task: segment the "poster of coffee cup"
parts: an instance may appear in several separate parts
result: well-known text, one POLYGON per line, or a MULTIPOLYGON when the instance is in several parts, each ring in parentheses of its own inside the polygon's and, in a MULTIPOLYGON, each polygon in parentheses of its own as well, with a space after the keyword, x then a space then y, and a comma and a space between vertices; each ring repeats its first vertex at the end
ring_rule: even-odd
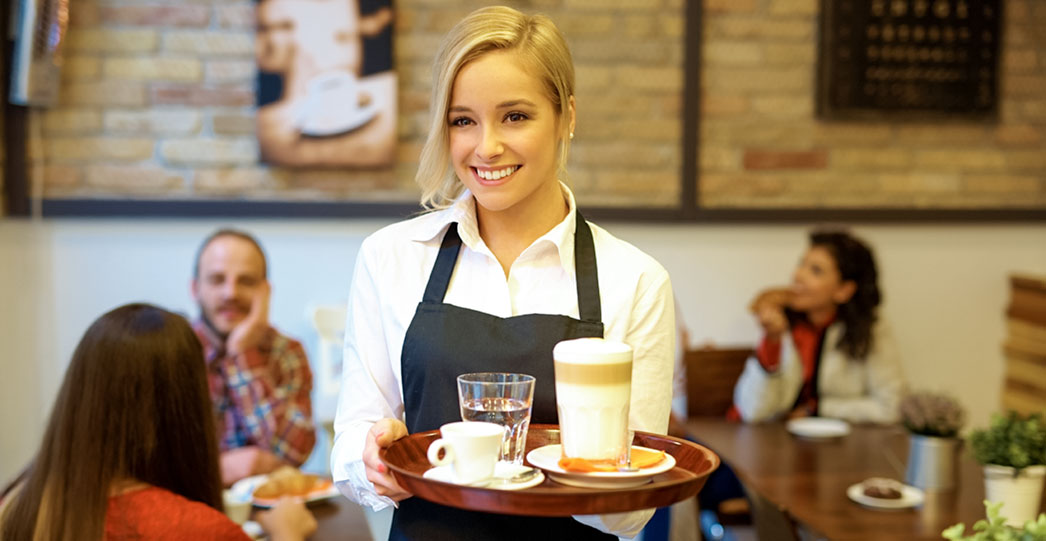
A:
POLYGON ((392 23, 394 16, 389 0, 257 0, 255 54, 258 69, 257 100, 257 134, 262 161, 273 165, 306 168, 371 168, 392 166, 395 160, 397 84, 392 61, 392 23))

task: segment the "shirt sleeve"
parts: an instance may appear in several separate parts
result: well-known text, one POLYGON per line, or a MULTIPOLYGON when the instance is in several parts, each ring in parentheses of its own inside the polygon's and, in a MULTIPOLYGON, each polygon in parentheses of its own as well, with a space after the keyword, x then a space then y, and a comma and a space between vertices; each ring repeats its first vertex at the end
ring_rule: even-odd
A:
MULTIPOLYGON (((777 342, 777 356, 779 360, 775 370, 769 371, 759 353, 749 357, 734 389, 734 403, 744 422, 759 422, 771 419, 787 412, 795 402, 802 385, 802 363, 790 337, 785 337, 777 342)), ((766 344, 765 339, 760 348, 766 344)))
MULTIPOLYGON (((659 268, 660 272, 638 295, 633 307, 631 322, 624 340, 633 348, 632 390, 630 404, 629 425, 631 429, 660 434, 666 434, 671 408, 672 386, 676 331, 673 298, 670 281, 666 272, 659 268)), ((654 509, 631 512, 601 515, 580 515, 573 517, 578 521, 606 533, 628 538, 634 538, 654 514, 654 509)))
POLYGON ((243 415, 245 427, 252 442, 268 449, 281 458, 295 465, 301 465, 311 453, 316 438, 311 406, 312 379, 307 358, 301 344, 280 335, 271 329, 271 352, 252 348, 224 363, 226 381, 236 409, 243 415))
POLYGON ((355 267, 348 301, 343 368, 343 381, 334 425, 335 439, 331 455, 331 472, 336 485, 341 492, 352 501, 369 506, 376 511, 393 504, 392 500, 376 494, 373 484, 366 479, 362 457, 367 433, 373 424, 383 418, 402 419, 404 410, 400 386, 391 366, 393 362, 387 344, 382 305, 380 301, 377 281, 380 271, 375 252, 365 240, 355 267))

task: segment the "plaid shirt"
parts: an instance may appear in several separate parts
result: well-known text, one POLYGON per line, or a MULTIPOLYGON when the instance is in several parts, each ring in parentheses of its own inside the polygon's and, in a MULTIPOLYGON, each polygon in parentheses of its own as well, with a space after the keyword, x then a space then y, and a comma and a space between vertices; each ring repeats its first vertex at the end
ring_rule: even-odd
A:
POLYGON ((218 429, 218 440, 221 451, 253 445, 269 450, 281 458, 295 465, 301 465, 310 454, 316 439, 310 396, 312 378, 307 358, 300 343, 282 335, 273 328, 269 328, 261 346, 234 357, 225 354, 225 342, 199 319, 192 326, 203 344, 211 397, 218 429))

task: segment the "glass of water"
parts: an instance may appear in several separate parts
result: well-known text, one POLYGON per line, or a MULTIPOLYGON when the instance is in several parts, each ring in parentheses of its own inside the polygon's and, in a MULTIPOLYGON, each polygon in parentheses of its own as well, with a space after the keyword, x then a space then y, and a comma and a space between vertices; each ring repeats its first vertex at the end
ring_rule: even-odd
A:
POLYGON ((457 377, 460 410, 463 421, 485 421, 505 426, 505 435, 499 457, 500 461, 519 465, 523 463, 527 433, 530 421, 535 380, 533 376, 522 374, 493 372, 464 374, 457 377))

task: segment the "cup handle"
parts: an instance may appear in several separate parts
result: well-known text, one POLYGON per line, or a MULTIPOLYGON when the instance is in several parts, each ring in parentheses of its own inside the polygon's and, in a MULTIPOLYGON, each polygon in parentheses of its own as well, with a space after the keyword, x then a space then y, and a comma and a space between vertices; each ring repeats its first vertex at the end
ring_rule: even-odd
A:
POLYGON ((427 451, 427 455, 429 462, 435 466, 442 466, 450 464, 453 462, 454 458, 453 448, 443 439, 441 438, 434 441, 429 447, 427 451), (444 453, 443 459, 439 458, 439 454, 442 449, 444 453))

